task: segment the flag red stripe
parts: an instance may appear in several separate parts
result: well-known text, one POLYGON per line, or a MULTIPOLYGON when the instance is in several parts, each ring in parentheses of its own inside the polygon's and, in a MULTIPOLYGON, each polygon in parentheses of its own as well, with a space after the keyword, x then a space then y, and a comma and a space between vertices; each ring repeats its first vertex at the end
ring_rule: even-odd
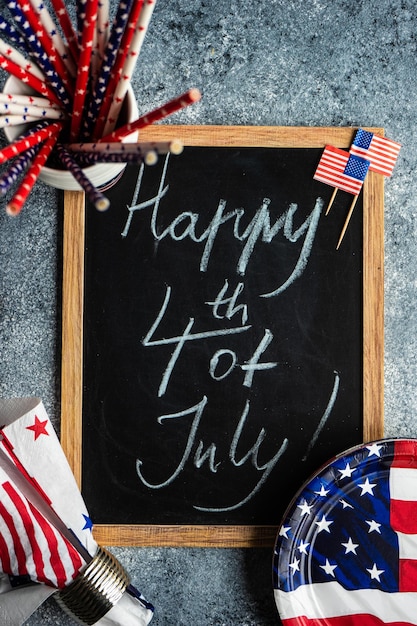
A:
POLYGON ((80 570, 84 563, 76 549, 66 540, 65 541, 69 556, 72 562, 74 569, 74 571, 71 577, 73 579, 77 576, 80 570))
POLYGON ((352 145, 351 149, 351 153, 366 159, 370 161, 371 165, 370 164, 369 169, 375 172, 380 173, 384 175, 391 176, 395 163, 395 161, 386 161, 374 155, 372 151, 368 150, 352 145))
POLYGON ((409 622, 400 621, 390 622, 383 621, 376 617, 366 614, 358 614, 356 615, 352 615, 336 617, 328 617, 320 619, 315 618, 311 619, 304 616, 282 620, 283 626, 414 626, 409 622))
MULTIPOLYGON (((67 579, 71 578, 72 579, 76 577, 84 563, 77 550, 64 536, 60 534, 60 536, 65 545, 67 551, 74 569, 73 573, 67 573, 66 575, 67 579)), ((45 524, 42 525, 46 528, 45 529, 49 528, 49 526, 45 524)), ((39 515, 39 512, 35 509, 37 514, 39 515)))
POLYGON ((38 581, 52 586, 52 582, 46 577, 44 569, 44 562, 42 556, 42 552, 36 538, 35 530, 33 522, 25 506, 24 502, 18 493, 9 482, 2 484, 5 491, 13 502, 16 509, 19 514, 24 526, 31 547, 34 565, 35 565, 37 582, 38 581))
POLYGON ((401 145, 386 138, 373 135, 372 139, 368 148, 359 147, 354 142, 350 149, 351 153, 368 159, 371 163, 370 168, 369 169, 387 176, 391 176, 394 167, 401 147, 401 145))
POLYGON ((399 588, 401 592, 417 592, 417 560, 404 560, 400 559, 399 564, 399 588))
POLYGON ((406 534, 417 534, 417 502, 413 501, 397 500, 391 499, 390 516, 390 522, 392 527, 396 532, 400 532, 406 534))
POLYGON ((12 516, 7 510, 0 500, 0 514, 4 521, 12 537, 14 553, 17 561, 18 572, 10 572, 12 573, 22 575, 27 575, 28 573, 26 562, 26 555, 23 547, 18 533, 15 526, 12 516))
POLYGON ((362 187, 363 181, 354 178, 344 174, 344 170, 349 159, 349 153, 332 146, 326 146, 323 152, 315 173, 313 178, 354 195, 358 195, 362 187))
MULTIPOLYGON (((73 577, 72 572, 67 575, 64 565, 59 552, 58 541, 54 531, 47 521, 43 517, 35 507, 29 503, 30 510, 41 528, 47 542, 49 550, 49 561, 56 577, 56 586, 59 588, 63 588, 73 577)), ((67 543, 64 537, 62 537, 65 544, 67 543)))
POLYGON ((379 148, 378 146, 371 145, 368 150, 368 154, 373 155, 378 159, 389 162, 393 163, 396 161, 398 154, 393 152, 392 153, 383 148, 379 148))
POLYGON ((401 148, 401 144, 390 139, 383 137, 379 137, 378 135, 374 135, 371 142, 370 147, 372 148, 377 147, 382 150, 388 151, 398 155, 401 148))
POLYGON ((11 564, 10 560, 9 551, 7 544, 1 533, 0 534, 0 559, 1 567, 2 571, 8 574, 12 574, 11 568, 11 564))
POLYGON ((34 477, 30 476, 22 463, 14 452, 14 448, 12 444, 9 439, 5 436, 3 431, 0 431, 2 435, 1 443, 3 444, 8 454, 13 462, 22 474, 35 488, 49 505, 53 504, 34 477))
POLYGON ((362 187, 362 181, 356 181, 351 183, 348 177, 344 177, 335 175, 331 176, 325 173, 321 174, 322 173, 316 174, 314 177, 315 179, 353 194, 354 195, 358 195, 362 187))
POLYGON ((394 458, 391 464, 391 467, 411 468, 412 469, 416 467, 417 451, 417 440, 405 440, 401 441, 394 441, 394 458))

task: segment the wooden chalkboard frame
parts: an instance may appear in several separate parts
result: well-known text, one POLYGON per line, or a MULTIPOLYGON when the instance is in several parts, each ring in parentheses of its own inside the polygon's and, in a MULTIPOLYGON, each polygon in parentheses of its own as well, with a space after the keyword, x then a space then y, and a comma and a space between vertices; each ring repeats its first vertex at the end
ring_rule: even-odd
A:
MULTIPOLYGON (((81 485, 82 452, 83 330, 83 299, 85 216, 84 193, 65 191, 64 199, 62 337, 61 410, 61 442, 78 484, 81 485)), ((383 384, 384 278, 383 269, 384 205, 383 201, 384 181, 382 176, 371 172, 367 176, 363 190, 363 430, 363 441, 371 441, 383 437, 383 384)), ((141 134, 142 141, 161 141, 179 137, 186 146, 221 146, 303 148, 321 148, 328 144, 347 149, 350 144, 356 128, 333 128, 221 126, 177 126, 161 125, 144 130, 141 134)), ((245 547, 272 546, 278 528, 270 526, 257 526, 99 525, 94 527, 96 540, 105 545, 245 547)), ((382 128, 368 128, 373 132, 383 136, 382 128)))

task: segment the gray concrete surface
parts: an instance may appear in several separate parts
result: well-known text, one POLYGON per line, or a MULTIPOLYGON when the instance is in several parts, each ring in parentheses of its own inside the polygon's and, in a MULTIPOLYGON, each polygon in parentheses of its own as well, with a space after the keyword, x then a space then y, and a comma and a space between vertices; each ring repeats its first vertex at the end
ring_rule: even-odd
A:
MULTIPOLYGON (((384 126, 387 136, 404 144, 393 176, 385 184, 385 435, 417 437, 416 374, 417 332, 416 305, 416 197, 417 130, 416 125, 417 80, 417 10, 414 0, 311 0, 306 2, 277 0, 232 0, 222 3, 205 0, 158 0, 132 84, 142 113, 194 85, 203 91, 203 101, 170 119, 170 123, 335 126, 384 126)), ((11 219, 0 209, 0 394, 5 397, 34 394, 41 397, 55 425, 59 428, 59 354, 61 210, 61 193, 38 183, 19 219, 11 219)), ((154 626, 271 626, 279 623, 272 598, 271 579, 271 554, 269 550, 205 549, 118 549, 113 550, 131 572, 137 585, 156 606, 154 626)), ((50 600, 29 619, 28 626, 72 624, 50 600)))

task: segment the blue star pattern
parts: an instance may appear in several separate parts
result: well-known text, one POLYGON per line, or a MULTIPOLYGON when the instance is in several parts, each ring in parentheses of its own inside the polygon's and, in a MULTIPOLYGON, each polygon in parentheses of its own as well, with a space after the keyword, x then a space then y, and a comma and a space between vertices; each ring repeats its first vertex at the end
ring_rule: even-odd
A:
POLYGON ((393 456, 393 442, 380 445, 374 444, 362 448, 333 462, 309 483, 292 507, 281 529, 277 540, 274 567, 274 587, 288 592, 306 584, 336 581, 347 590, 364 589, 377 589, 387 592, 399 592, 398 569, 398 534, 390 527, 390 503, 389 482, 390 460, 393 456))
POLYGON ((355 155, 350 155, 344 171, 344 174, 352 177, 358 180, 364 181, 370 165, 370 161, 355 155))
POLYGON ((353 143, 356 146, 360 147, 364 149, 368 149, 371 143, 372 139, 374 135, 372 132, 363 130, 364 129, 359 129, 356 133, 353 143))

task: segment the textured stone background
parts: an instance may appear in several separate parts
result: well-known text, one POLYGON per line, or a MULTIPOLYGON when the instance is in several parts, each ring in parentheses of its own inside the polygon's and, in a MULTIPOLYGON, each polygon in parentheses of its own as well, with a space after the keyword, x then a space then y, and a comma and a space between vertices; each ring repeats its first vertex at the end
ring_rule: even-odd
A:
MULTIPOLYGON (((141 113, 150 109, 194 85, 203 91, 203 101, 170 119, 170 123, 336 126, 384 126, 387 136, 404 144, 392 179, 387 180, 385 190, 385 373, 385 419, 387 436, 417 436, 416 389, 417 318, 415 313, 416 277, 416 187, 417 137, 415 105, 417 101, 417 11, 414 0, 303 0, 232 0, 223 3, 210 0, 158 0, 133 83, 141 113)), ((40 395, 55 425, 59 428, 60 298, 60 267, 62 194, 39 183, 19 218, 10 219, 0 210, 0 395, 5 396, 40 395)), ((114 549, 144 594, 156 604, 155 626, 268 626, 279 623, 272 597, 270 550, 171 549, 114 549)), ((50 600, 27 621, 30 626, 59 624, 67 626, 71 623, 50 600)))

